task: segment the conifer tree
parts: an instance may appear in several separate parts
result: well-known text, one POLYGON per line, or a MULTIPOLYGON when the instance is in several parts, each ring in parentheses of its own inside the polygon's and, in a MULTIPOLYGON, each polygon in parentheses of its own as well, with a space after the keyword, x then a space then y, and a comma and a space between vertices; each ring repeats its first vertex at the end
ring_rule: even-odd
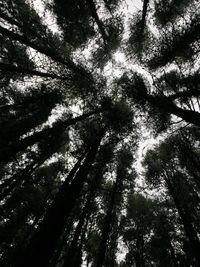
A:
POLYGON ((145 266, 178 267, 199 266, 200 235, 200 199, 199 195, 200 185, 199 153, 200 101, 199 57, 200 23, 199 4, 197 0, 148 0, 136 1, 133 8, 124 0, 50 0, 6 0, 0 2, 0 197, 1 204, 0 239, 0 266, 79 267, 85 265, 99 267, 145 266), (144 141, 150 136, 155 138, 156 145, 146 150, 144 141), (139 165, 142 157, 143 166, 139 165))

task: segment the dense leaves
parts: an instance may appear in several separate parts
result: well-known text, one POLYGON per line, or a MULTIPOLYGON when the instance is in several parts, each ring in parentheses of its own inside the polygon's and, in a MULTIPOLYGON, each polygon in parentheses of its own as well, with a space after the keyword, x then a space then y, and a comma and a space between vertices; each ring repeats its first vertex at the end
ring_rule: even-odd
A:
POLYGON ((79 267, 83 266, 104 267, 196 267, 200 266, 200 159, 200 99, 199 59, 200 15, 198 1, 156 0, 145 0, 132 4, 122 0, 51 0, 7 0, 0 2, 0 197, 1 204, 0 239, 0 265, 4 267, 79 267))

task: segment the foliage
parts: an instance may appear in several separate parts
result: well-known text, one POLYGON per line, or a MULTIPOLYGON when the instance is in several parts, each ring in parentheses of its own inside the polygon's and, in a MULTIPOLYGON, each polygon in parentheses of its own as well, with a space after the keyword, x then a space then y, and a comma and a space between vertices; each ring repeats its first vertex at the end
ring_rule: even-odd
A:
POLYGON ((142 267, 146 266, 175 267, 200 266, 200 219, 200 168, 199 152, 200 138, 199 40, 200 32, 200 17, 198 1, 156 0, 144 0, 141 8, 134 8, 133 13, 123 0, 42 0, 38 1, 20 0, 10 0, 0 2, 0 199, 1 203, 0 240, 0 266, 27 267, 43 266, 58 267, 79 267, 84 265, 98 267, 142 267), (152 140, 152 133, 155 145, 146 144, 146 139, 152 140), (138 168, 142 160, 142 167, 138 168))

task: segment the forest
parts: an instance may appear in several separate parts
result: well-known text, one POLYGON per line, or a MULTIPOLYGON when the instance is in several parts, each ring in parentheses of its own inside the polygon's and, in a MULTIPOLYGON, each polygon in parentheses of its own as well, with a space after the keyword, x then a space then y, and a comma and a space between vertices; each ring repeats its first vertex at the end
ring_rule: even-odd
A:
POLYGON ((200 267, 200 70, 200 1, 195 0, 0 0, 0 204, 0 267, 200 267))

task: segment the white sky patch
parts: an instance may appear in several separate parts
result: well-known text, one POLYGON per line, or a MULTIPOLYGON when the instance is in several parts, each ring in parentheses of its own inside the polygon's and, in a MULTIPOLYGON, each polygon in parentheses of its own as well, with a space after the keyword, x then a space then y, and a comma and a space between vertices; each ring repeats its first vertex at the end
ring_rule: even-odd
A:
POLYGON ((45 7, 44 3, 40 0, 33 0, 31 2, 34 8, 43 20, 44 21, 45 21, 48 26, 49 29, 54 33, 58 34, 60 31, 56 21, 56 18, 52 16, 52 15, 45 7))
POLYGON ((127 8, 130 12, 135 11, 133 12, 137 11, 142 10, 143 4, 144 3, 140 0, 126 0, 127 8))
MULTIPOLYGON (((120 77, 125 70, 129 70, 141 73, 152 83, 147 71, 139 65, 133 63, 133 61, 129 61, 124 53, 118 50, 113 55, 114 61, 109 61, 102 73, 110 79, 120 77)), ((43 20, 53 33, 59 33, 59 28, 56 22, 56 18, 52 16, 51 12, 46 9, 44 3, 40 0, 33 0, 32 4, 35 10, 36 10, 43 20)), ((139 145, 138 154, 138 158, 135 164, 134 163, 135 167, 140 174, 143 169, 141 163, 141 161, 149 148, 152 148, 153 144, 157 143, 157 140, 150 136, 148 132, 143 132, 142 140, 139 145)), ((129 27, 128 26, 128 21, 133 15, 135 13, 139 11, 142 12, 143 4, 142 0, 127 0, 122 3, 120 10, 125 16, 125 28, 129 27)), ((65 111, 62 108, 60 115, 57 107, 52 115, 49 119, 51 124, 65 111)), ((72 113, 79 115, 81 114, 80 107, 75 105, 71 107, 72 113)), ((89 58, 92 48, 92 43, 90 48, 84 50, 84 57, 89 58)), ((144 182, 139 178, 139 185, 144 182)))
POLYGON ((114 59, 119 63, 124 63, 126 61, 126 57, 124 53, 119 51, 115 51, 117 52, 114 54, 114 59))
POLYGON ((119 241, 118 239, 118 254, 116 256, 117 261, 120 262, 124 260, 126 255, 128 251, 128 250, 125 246, 124 241, 123 243, 122 237, 119 241))

